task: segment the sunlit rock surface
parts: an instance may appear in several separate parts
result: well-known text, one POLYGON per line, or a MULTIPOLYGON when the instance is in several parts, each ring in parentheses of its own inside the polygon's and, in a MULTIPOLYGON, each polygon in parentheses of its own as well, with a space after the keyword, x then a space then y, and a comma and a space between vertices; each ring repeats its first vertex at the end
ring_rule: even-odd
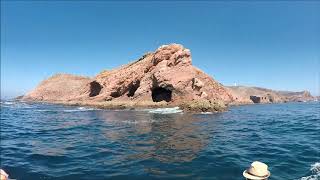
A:
MULTIPOLYGON (((180 105, 182 103, 196 101, 198 105, 200 100, 211 106, 218 104, 226 104, 233 101, 233 97, 222 85, 206 74, 192 65, 191 51, 178 44, 162 45, 154 52, 146 54, 136 61, 118 68, 108 71, 104 71, 93 78, 80 77, 71 75, 61 74, 56 75, 44 81, 32 91, 23 97, 24 100, 28 100, 64 102, 90 103, 117 102, 129 102, 134 105, 140 106, 161 105, 180 105)), ((216 108, 207 108, 211 110, 216 108)))

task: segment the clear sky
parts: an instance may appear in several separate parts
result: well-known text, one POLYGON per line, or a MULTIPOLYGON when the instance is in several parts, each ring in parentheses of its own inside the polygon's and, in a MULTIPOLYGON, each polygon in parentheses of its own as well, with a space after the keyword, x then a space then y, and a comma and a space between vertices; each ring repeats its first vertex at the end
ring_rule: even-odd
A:
POLYGON ((191 50, 194 65, 206 72, 225 85, 236 84, 265 87, 280 90, 291 90, 295 91, 310 90, 315 96, 320 94, 320 2, 314 1, 249 2, 241 1, 216 2, 202 1, 149 2, 143 1, 136 2, 124 1, 118 2, 84 1, 80 2, 62 1, 47 2, 43 1, 34 1, 30 2, 22 1, 1 1, 1 98, 10 97, 23 94, 33 88, 42 80, 60 72, 82 75, 93 76, 105 69, 110 69, 137 59, 147 51, 152 51, 162 44, 175 43, 180 43, 191 50))

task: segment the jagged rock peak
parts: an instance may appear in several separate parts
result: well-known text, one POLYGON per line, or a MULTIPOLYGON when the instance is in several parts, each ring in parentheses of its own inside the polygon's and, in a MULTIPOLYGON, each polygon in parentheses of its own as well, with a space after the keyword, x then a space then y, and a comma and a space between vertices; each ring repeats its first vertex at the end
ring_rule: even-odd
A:
POLYGON ((165 60, 166 62, 167 60, 167 66, 172 66, 176 65, 180 63, 182 64, 191 65, 191 61, 192 61, 191 57, 191 53, 189 49, 184 48, 182 45, 173 43, 174 44, 164 45, 160 46, 155 52, 154 54, 153 61, 153 65, 157 65, 160 62, 165 60))

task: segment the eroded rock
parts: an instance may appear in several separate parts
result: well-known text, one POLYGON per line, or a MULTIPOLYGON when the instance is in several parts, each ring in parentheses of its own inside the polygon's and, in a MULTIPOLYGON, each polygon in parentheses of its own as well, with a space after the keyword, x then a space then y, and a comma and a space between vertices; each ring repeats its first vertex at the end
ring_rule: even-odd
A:
POLYGON ((212 102, 230 103, 233 99, 229 92, 219 83, 203 72, 192 65, 191 51, 185 48, 181 45, 177 44, 172 44, 159 47, 155 52, 145 54, 138 60, 134 62, 109 71, 104 71, 92 79, 66 75, 56 78, 52 77, 44 81, 34 90, 25 96, 24 99, 54 101, 74 101, 103 102, 107 101, 116 102, 135 102, 138 104, 144 104, 140 102, 152 103, 165 102, 169 105, 178 105, 185 102, 201 100, 206 100, 212 102))

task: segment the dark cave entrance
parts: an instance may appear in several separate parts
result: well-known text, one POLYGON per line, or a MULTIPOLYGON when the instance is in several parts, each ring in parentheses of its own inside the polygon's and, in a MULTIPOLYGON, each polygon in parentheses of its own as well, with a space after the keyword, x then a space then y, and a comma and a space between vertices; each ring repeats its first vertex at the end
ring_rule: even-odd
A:
POLYGON ((99 95, 99 92, 100 94, 102 88, 103 88, 98 82, 94 81, 90 82, 90 92, 89 97, 93 97, 99 95))
POLYGON ((163 101, 170 102, 172 99, 172 91, 164 88, 159 87, 152 89, 152 99, 154 102, 158 102, 163 101))
POLYGON ((121 95, 118 91, 120 90, 113 92, 112 91, 110 95, 114 98, 117 98, 121 96, 121 95))
POLYGON ((133 82, 129 85, 128 89, 128 93, 127 96, 130 97, 134 96, 134 95, 136 91, 140 86, 140 80, 135 81, 137 82, 133 82))
POLYGON ((255 96, 250 96, 250 98, 253 102, 254 103, 260 103, 261 101, 261 97, 255 96))

